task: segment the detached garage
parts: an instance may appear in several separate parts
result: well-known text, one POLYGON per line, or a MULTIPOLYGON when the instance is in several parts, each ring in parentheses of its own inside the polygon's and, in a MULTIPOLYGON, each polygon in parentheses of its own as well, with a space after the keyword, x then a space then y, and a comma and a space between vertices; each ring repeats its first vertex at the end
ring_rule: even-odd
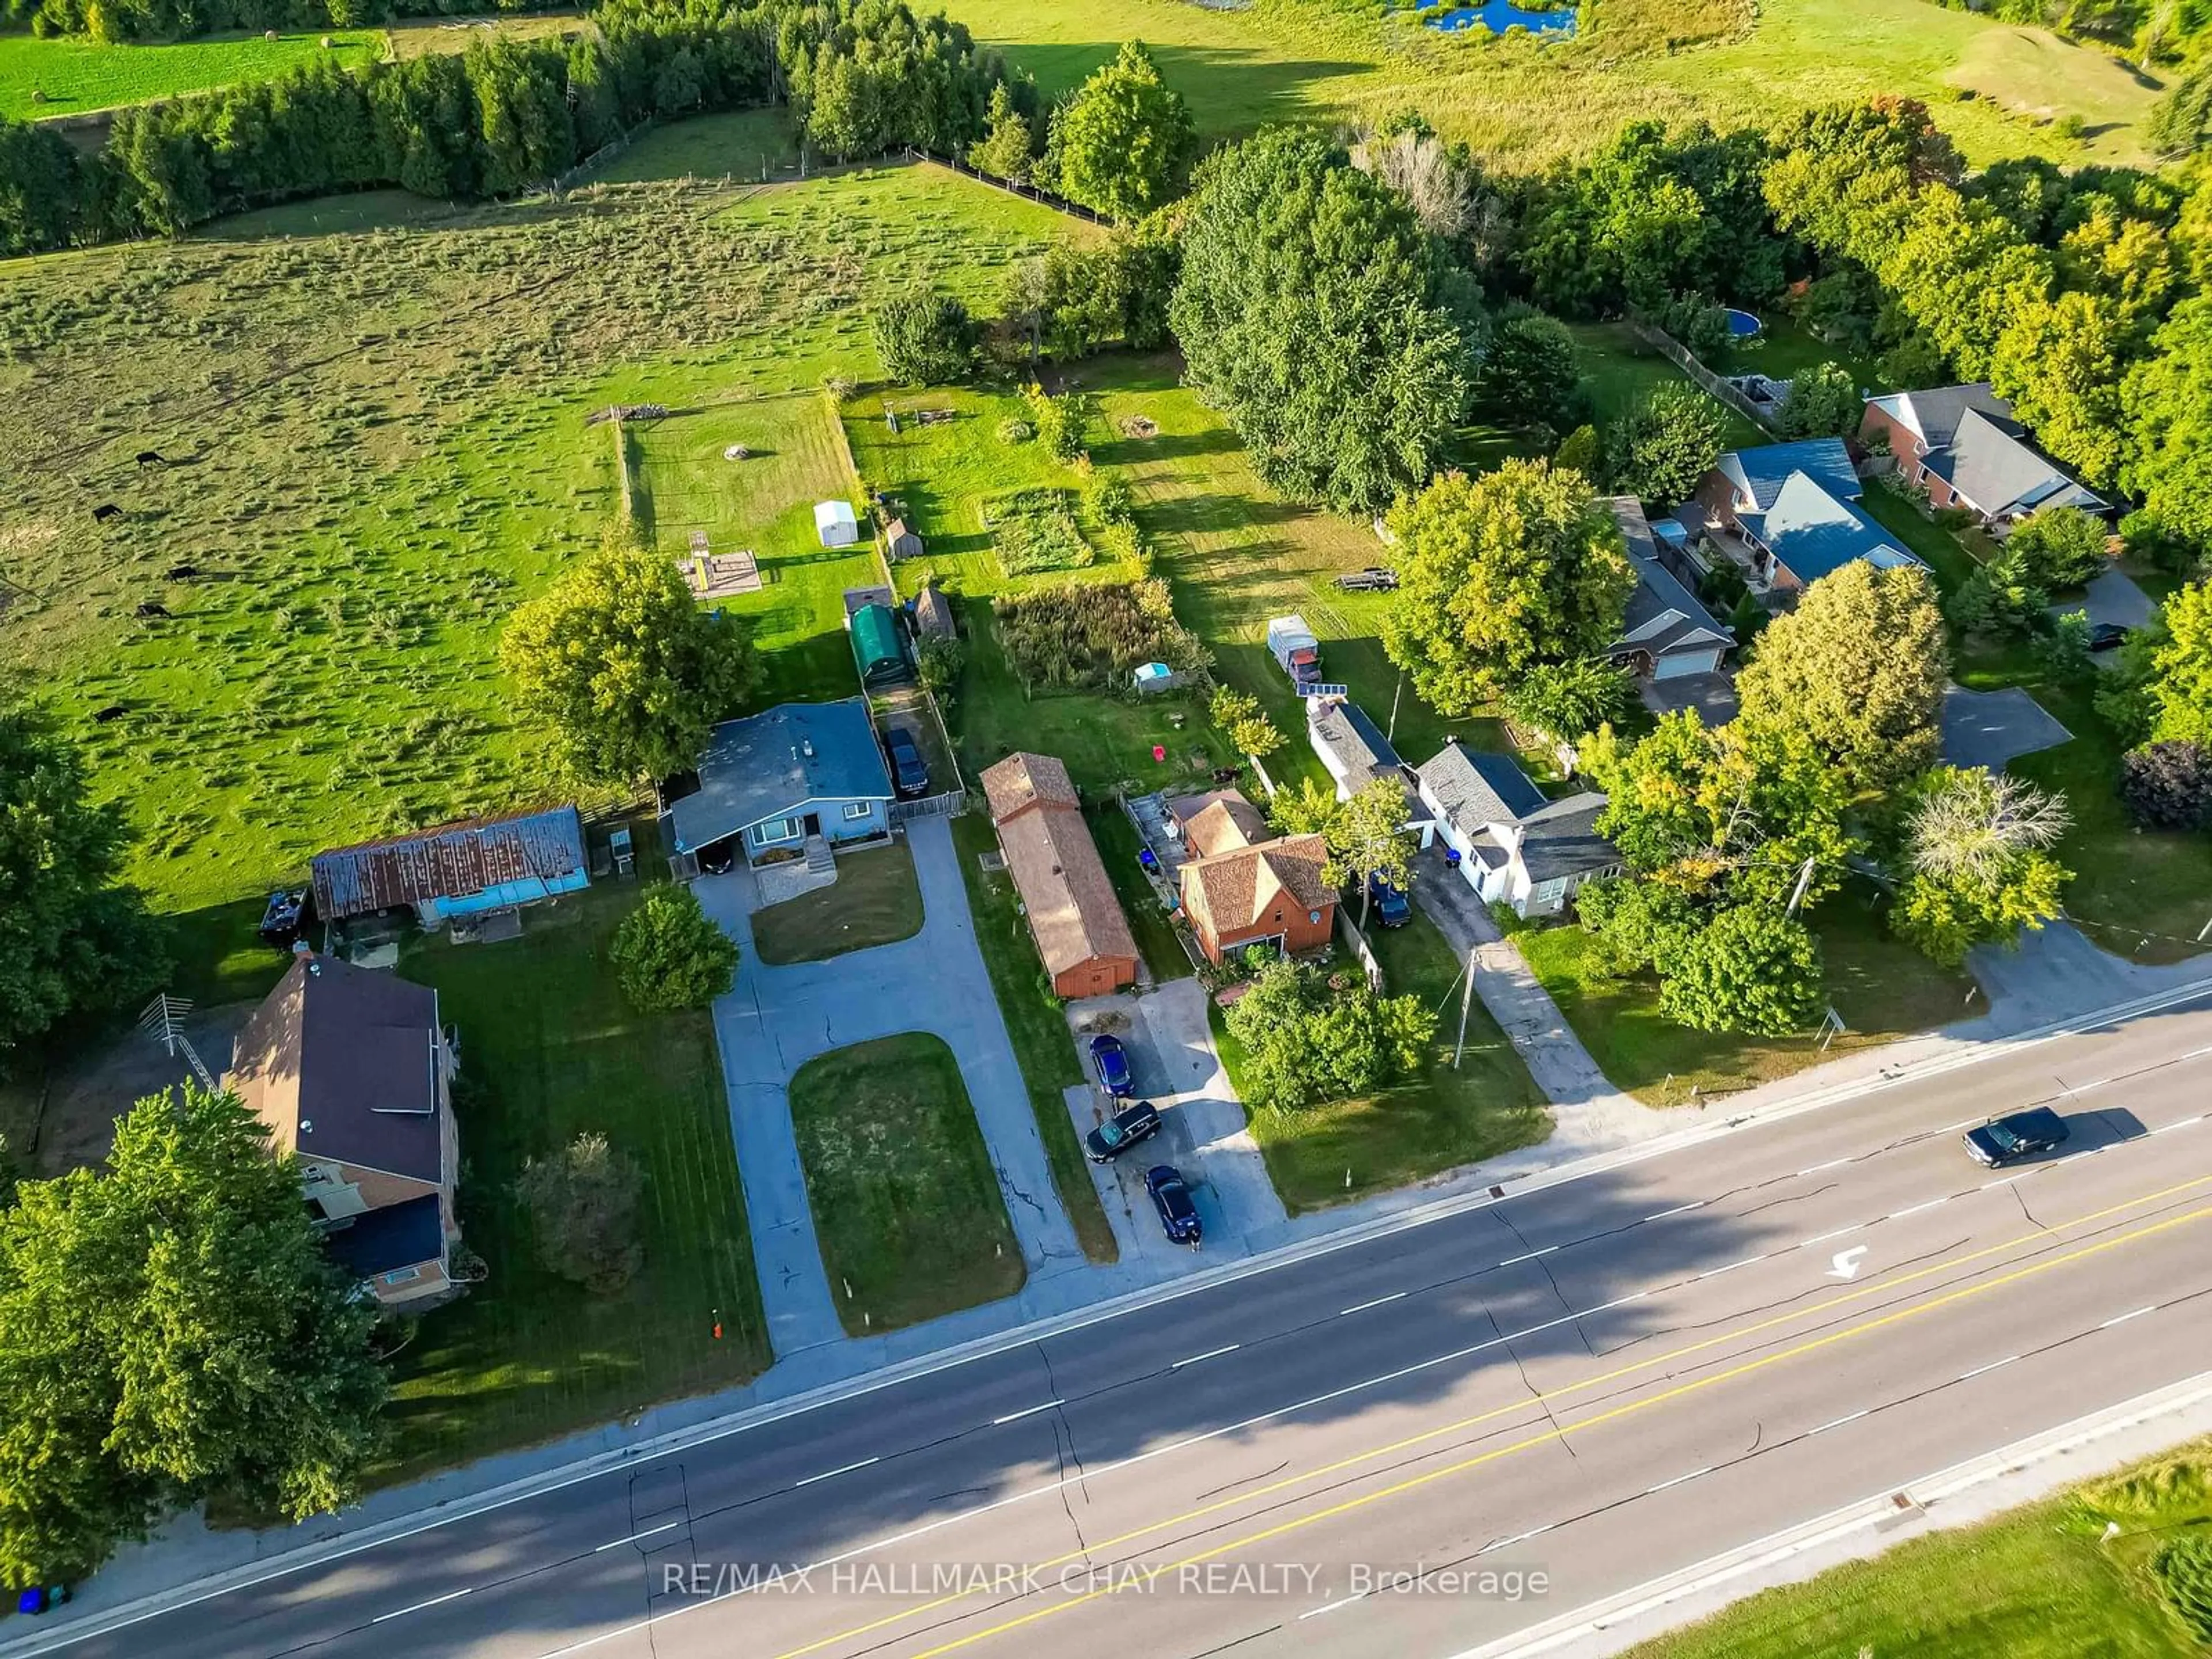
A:
POLYGON ((1064 764, 1054 757, 1017 752, 983 771, 981 780, 1001 848, 1055 995, 1072 999, 1107 994, 1135 982, 1139 961, 1134 939, 1081 811, 1079 798, 1064 764))

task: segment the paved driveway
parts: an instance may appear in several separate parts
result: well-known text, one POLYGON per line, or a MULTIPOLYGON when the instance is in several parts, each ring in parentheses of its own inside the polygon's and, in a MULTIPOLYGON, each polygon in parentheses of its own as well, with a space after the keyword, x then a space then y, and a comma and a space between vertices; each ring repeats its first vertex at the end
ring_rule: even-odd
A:
MULTIPOLYGON (((1092 1166, 1096 1183, 1125 1257, 1183 1255, 1183 1248, 1166 1241, 1142 1182, 1146 1170, 1162 1163, 1177 1166, 1193 1187, 1206 1227, 1207 1249, 1263 1248, 1253 1236, 1283 1226, 1287 1216, 1222 1066, 1207 1023, 1206 992, 1194 977, 1170 981, 1146 994, 1091 999, 1069 1006, 1071 1024, 1109 1010, 1129 1022, 1121 1036, 1130 1057, 1138 1096, 1153 1102, 1164 1116, 1158 1134, 1108 1166, 1092 1166)), ((1083 1134, 1102 1120, 1107 1104, 1103 1091, 1089 1085, 1067 1091, 1071 1115, 1083 1134)))
POLYGON ((2115 623, 2134 630, 2148 625, 2157 607, 2149 596, 2125 573, 2115 568, 2104 570, 2087 585, 2081 601, 2055 603, 2050 608, 2055 615, 2078 610, 2086 611, 2092 624, 2115 623))
POLYGON ((2068 741, 2073 734, 2024 690, 2015 687, 1980 693, 1954 685, 1946 690, 1942 713, 1942 758, 1947 764, 2000 771, 2012 760, 2068 741))
POLYGON ((1085 1260, 1054 1188, 1020 1073, 975 938, 947 820, 934 817, 911 823, 908 835, 924 903, 924 927, 913 939, 816 963, 771 968, 758 962, 748 922, 757 894, 750 872, 702 878, 694 884, 706 911, 738 941, 744 951, 736 983, 714 1012, 771 1341, 778 1358, 843 1338, 811 1218, 786 1089, 792 1075, 808 1060, 837 1048, 902 1032, 927 1031, 943 1038, 957 1056, 1032 1279, 1082 1267, 1085 1260))

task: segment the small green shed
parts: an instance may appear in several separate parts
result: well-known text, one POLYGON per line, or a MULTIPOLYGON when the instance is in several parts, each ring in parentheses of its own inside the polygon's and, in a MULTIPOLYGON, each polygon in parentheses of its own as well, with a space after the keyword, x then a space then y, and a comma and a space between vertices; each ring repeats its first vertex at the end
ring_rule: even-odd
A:
POLYGON ((912 674, 895 613, 890 605, 878 603, 863 605, 850 614, 849 627, 853 650, 863 687, 871 690, 902 683, 912 674))

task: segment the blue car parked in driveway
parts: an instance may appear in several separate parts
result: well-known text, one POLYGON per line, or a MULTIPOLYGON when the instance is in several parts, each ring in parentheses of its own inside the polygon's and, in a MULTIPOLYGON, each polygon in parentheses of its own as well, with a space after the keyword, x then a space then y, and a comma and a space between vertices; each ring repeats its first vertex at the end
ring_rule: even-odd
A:
POLYGON ((1093 1036, 1089 1045, 1089 1054, 1092 1068, 1100 1086, 1110 1095, 1118 1098, 1129 1097, 1134 1094, 1133 1076, 1126 1050, 1118 1037, 1108 1034, 1093 1036))
POLYGON ((1373 921, 1383 928, 1394 928, 1406 925, 1411 919, 1410 902, 1407 894, 1387 880, 1371 874, 1367 880, 1367 895, 1370 903, 1370 915, 1373 921))

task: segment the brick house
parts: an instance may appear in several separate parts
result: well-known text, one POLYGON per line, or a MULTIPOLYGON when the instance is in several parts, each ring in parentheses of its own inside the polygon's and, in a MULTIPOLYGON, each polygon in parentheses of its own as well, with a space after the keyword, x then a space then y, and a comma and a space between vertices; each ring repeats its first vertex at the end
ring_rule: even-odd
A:
POLYGON ((1862 439, 1877 447, 1885 441, 1905 483, 1925 490, 1932 507, 1970 510, 1993 530, 2002 532, 2027 514, 2050 507, 2073 506, 2101 516, 2111 506, 2075 480, 2033 444, 2006 400, 1996 395, 1986 382, 1884 395, 1868 399, 1861 428, 1862 439))
POLYGON ((1326 877, 1327 846, 1319 834, 1275 837, 1256 809, 1233 790, 1170 801, 1185 847, 1191 854, 1177 872, 1182 905, 1203 952, 1215 964, 1255 945, 1292 953, 1315 949, 1328 943, 1334 927, 1338 893, 1326 877))
POLYGON ((1707 473, 1696 493, 1707 531, 1735 538, 1749 552, 1754 584, 1777 594, 1790 595, 1852 560, 1863 559, 1881 568, 1921 562, 1860 508, 1861 484, 1843 440, 1829 438, 1758 447, 1725 453, 1707 473))

